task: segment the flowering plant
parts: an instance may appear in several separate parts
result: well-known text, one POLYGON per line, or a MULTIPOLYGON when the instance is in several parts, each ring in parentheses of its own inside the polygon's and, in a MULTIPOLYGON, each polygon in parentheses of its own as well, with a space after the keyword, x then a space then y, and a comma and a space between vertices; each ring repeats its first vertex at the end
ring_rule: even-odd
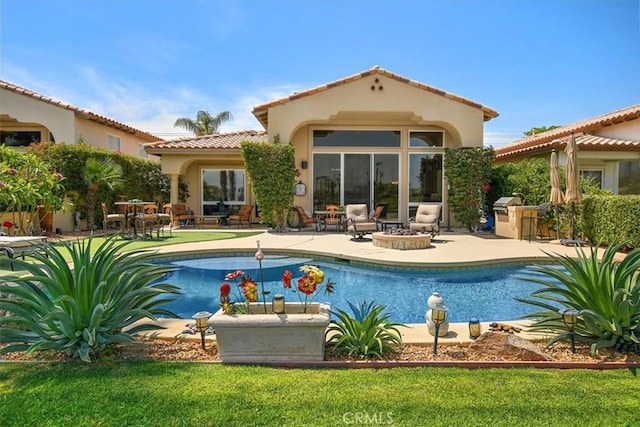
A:
MULTIPOLYGON (((225 314, 232 314, 236 312, 248 313, 248 303, 258 301, 259 292, 258 285, 251 277, 247 275, 241 270, 237 270, 227 274, 224 281, 220 287, 220 304, 222 309, 225 314), (236 302, 231 301, 231 295, 232 289, 228 281, 234 280, 242 296, 242 305, 237 307, 236 302)), ((313 302, 322 288, 324 288, 324 294, 330 294, 334 292, 335 283, 329 280, 323 285, 325 278, 324 272, 314 265, 304 265, 299 268, 303 275, 295 281, 297 284, 297 289, 293 288, 292 284, 294 281, 293 274, 290 270, 286 270, 281 278, 285 289, 291 289, 296 292, 303 307, 303 312, 306 312, 309 304, 313 302)), ((269 291, 262 291, 263 295, 269 294, 269 291)))

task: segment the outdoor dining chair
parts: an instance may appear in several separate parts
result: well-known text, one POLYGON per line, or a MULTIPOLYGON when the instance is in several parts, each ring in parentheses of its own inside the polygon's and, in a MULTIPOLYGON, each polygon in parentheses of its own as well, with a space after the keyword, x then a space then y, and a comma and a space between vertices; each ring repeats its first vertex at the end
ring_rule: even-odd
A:
POLYGON ((121 213, 108 213, 106 204, 102 201, 101 206, 103 217, 103 228, 104 234, 108 234, 108 229, 110 224, 119 224, 119 233, 123 235, 126 222, 126 215, 121 213))
POLYGON ((253 205, 242 205, 239 210, 237 214, 229 215, 228 220, 228 224, 231 228, 232 221, 236 221, 239 229, 243 222, 245 222, 251 227, 251 214, 253 210, 253 205))

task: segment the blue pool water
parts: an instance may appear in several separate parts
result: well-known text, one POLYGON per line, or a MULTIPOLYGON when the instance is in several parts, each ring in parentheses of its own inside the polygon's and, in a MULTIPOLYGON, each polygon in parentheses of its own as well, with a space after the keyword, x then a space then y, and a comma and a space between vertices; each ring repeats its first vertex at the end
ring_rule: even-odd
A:
MULTIPOLYGON (((331 303, 333 308, 338 308, 350 312, 347 301, 358 304, 365 299, 385 305, 393 321, 401 323, 423 323, 426 310, 426 300, 435 291, 442 295, 449 310, 447 319, 452 322, 467 322, 470 317, 477 317, 482 321, 515 320, 528 313, 536 311, 535 307, 515 301, 515 297, 527 297, 540 286, 515 277, 532 274, 523 265, 494 267, 449 271, 402 271, 368 268, 340 263, 282 256, 266 256, 263 262, 263 276, 265 288, 270 290, 267 300, 275 293, 284 294, 287 301, 298 301, 297 293, 282 287, 281 276, 286 269, 293 272, 294 280, 301 276, 298 268, 306 263, 316 265, 325 272, 325 280, 330 279, 336 283, 335 292, 326 296, 322 290, 316 301, 331 303)), ((163 281, 179 286, 184 293, 179 299, 165 306, 183 318, 190 318, 197 311, 206 310, 213 313, 219 309, 219 289, 227 273, 240 269, 253 278, 260 286, 260 275, 258 263, 252 256, 203 258, 168 262, 178 269, 163 281)), ((241 294, 231 280, 233 300, 241 294)))

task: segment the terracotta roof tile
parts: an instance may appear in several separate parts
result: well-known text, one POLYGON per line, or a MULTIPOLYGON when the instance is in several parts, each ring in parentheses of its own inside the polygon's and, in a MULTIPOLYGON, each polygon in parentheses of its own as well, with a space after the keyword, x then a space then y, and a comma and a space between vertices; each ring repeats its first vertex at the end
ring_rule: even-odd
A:
POLYGON ((136 129, 123 123, 114 120, 94 113, 51 98, 32 91, 0 79, 0 89, 4 89, 25 96, 62 108, 72 111, 79 117, 99 123, 137 136, 144 140, 154 142, 162 139, 150 133, 136 129))
POLYGON ((267 142, 268 138, 266 132, 262 131, 248 130, 244 130, 235 132, 183 138, 179 139, 145 144, 145 149, 152 154, 168 150, 182 150, 223 149, 240 149, 241 142, 245 141, 258 142, 267 142))
MULTIPOLYGON (((496 160, 505 160, 512 157, 516 157, 520 154, 526 152, 535 152, 544 151, 544 147, 549 147, 555 141, 559 141, 563 144, 566 143, 565 139, 572 133, 577 134, 581 132, 584 133, 593 132, 609 126, 637 119, 640 119, 640 104, 636 105, 598 116, 580 121, 529 137, 523 138, 505 146, 496 149, 496 160)), ((630 146, 636 146, 640 144, 638 141, 622 141, 617 139, 592 136, 590 137, 594 139, 583 139, 583 147, 589 147, 589 150, 597 150, 597 147, 605 147, 609 150, 628 150, 630 146)))
POLYGON ((484 112, 484 120, 487 121, 498 116, 497 111, 483 105, 470 100, 441 90, 417 81, 412 80, 374 65, 372 68, 356 74, 321 85, 281 98, 254 107, 252 112, 264 127, 268 129, 268 109, 275 106, 285 104, 293 100, 308 96, 373 75, 382 75, 438 95, 444 96, 448 98, 468 105, 480 109, 484 112))
MULTIPOLYGON (((591 151, 632 151, 636 150, 640 151, 640 141, 623 140, 581 133, 583 134, 574 134, 576 138, 576 143, 579 149, 591 151)), ((534 155, 540 153, 548 153, 554 148, 557 150, 563 150, 568 142, 570 136, 563 136, 563 137, 540 143, 535 145, 522 146, 496 157, 496 160, 506 160, 513 157, 521 157, 526 154, 528 156, 534 155)))

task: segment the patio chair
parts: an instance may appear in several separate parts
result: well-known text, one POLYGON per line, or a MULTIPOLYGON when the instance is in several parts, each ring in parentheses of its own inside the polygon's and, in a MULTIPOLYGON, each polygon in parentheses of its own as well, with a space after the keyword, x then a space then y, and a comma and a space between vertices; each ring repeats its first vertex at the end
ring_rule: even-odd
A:
MULTIPOLYGON (((529 223, 529 228, 528 241, 531 242, 532 236, 534 239, 539 236, 541 240, 545 238, 552 239, 548 231, 548 222, 547 213, 551 204, 548 201, 537 206, 536 210, 531 212, 527 215, 523 215, 522 221, 522 225, 524 225, 524 218, 528 219, 529 223), (534 223, 535 222, 536 232, 533 231, 534 223), (543 233, 546 228, 547 232, 543 233)), ((521 237, 523 234, 521 229, 521 231, 521 237)))
POLYGON ((239 210, 237 214, 229 215, 228 220, 229 229, 233 221, 237 221, 239 229, 243 222, 247 222, 250 228, 251 226, 251 214, 253 210, 253 205, 242 205, 239 210))
POLYGON ((415 217, 410 220, 409 226, 410 230, 426 233, 430 233, 433 238, 439 233, 439 228, 441 208, 441 205, 425 204, 420 204, 417 209, 415 217))
POLYGON ((378 223, 372 217, 368 215, 368 208, 366 204, 348 204, 345 208, 345 212, 347 228, 347 232, 353 234, 353 239, 360 240, 364 240, 364 235, 367 233, 371 233, 377 230, 378 223))
POLYGON ((171 204, 171 214, 173 219, 174 225, 187 226, 193 226, 195 229, 195 215, 187 208, 185 204, 171 204))
POLYGON ((158 239, 159 238, 158 219, 158 207, 154 203, 149 205, 144 205, 143 212, 137 215, 135 219, 136 223, 142 227, 142 236, 145 237, 149 236, 152 237, 154 229, 156 229, 158 239))
POLYGON ((320 225, 318 218, 310 216, 307 213, 301 206, 295 206, 295 209, 298 215, 298 229, 302 229, 312 224, 314 225, 317 231, 319 231, 320 225))
POLYGON ((103 230, 104 234, 107 234, 108 230, 110 224, 118 224, 119 226, 120 234, 123 234, 126 221, 126 215, 122 213, 108 213, 106 204, 101 201, 101 206, 103 217, 103 230))
POLYGON ((158 230, 158 238, 161 231, 164 236, 165 229, 167 225, 169 228, 169 235, 172 236, 173 219, 171 213, 171 203, 164 203, 162 212, 157 212, 158 230))
POLYGON ((337 205, 333 204, 326 206, 327 215, 322 219, 322 226, 325 231, 327 231, 328 226, 335 227, 337 232, 341 231, 343 223, 341 215, 339 213, 339 209, 337 205))

